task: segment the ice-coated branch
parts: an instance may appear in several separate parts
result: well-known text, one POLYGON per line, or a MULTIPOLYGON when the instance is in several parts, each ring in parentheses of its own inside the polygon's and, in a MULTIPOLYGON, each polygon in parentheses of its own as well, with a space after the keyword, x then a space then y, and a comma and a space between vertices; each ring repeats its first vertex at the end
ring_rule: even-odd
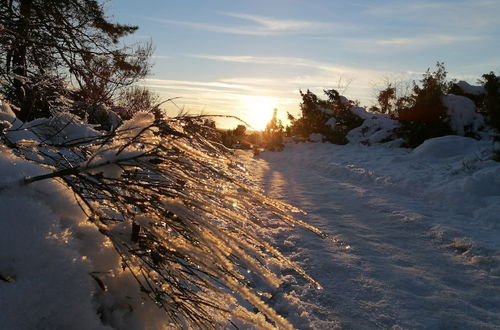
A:
MULTIPOLYGON (((179 328, 213 328, 229 326, 235 319, 258 328, 291 328, 290 324, 270 307, 253 288, 255 279, 259 277, 259 287, 269 291, 276 289, 283 280, 270 269, 269 264, 280 264, 293 269, 316 286, 321 286, 263 238, 267 228, 278 223, 303 226, 321 235, 319 230, 292 217, 289 213, 291 206, 267 197, 249 185, 247 175, 216 142, 208 140, 201 135, 202 127, 197 128, 196 118, 176 118, 169 120, 155 120, 152 114, 140 113, 105 137, 97 134, 94 139, 82 139, 80 145, 74 138, 65 145, 60 142, 51 145, 49 140, 23 148, 22 144, 13 150, 27 159, 50 166, 51 172, 22 179, 22 184, 29 185, 44 180, 59 179, 73 191, 79 204, 100 232, 108 238, 120 257, 124 268, 132 274, 138 285, 138 290, 148 297, 164 310, 168 319, 179 328), (252 309, 241 307, 244 300, 252 309), (254 310, 262 314, 264 318, 257 317, 254 310)), ((104 274, 98 278, 104 287, 112 278, 104 274)))

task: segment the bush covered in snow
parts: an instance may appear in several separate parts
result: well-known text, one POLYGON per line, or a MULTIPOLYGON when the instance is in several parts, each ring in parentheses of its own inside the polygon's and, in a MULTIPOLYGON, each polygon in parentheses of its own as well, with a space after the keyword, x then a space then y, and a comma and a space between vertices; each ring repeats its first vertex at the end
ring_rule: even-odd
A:
POLYGON ((293 135, 300 136, 307 140, 311 134, 322 134, 323 140, 338 144, 346 144, 348 141, 346 137, 347 133, 352 129, 362 124, 363 120, 357 112, 357 108, 354 103, 338 93, 335 89, 324 90, 324 92, 328 99, 324 100, 320 99, 313 93, 308 90, 306 93, 301 92, 302 102, 300 106, 301 110, 301 117, 297 119, 289 114, 289 119, 291 123, 287 130, 289 135, 293 135))
MULTIPOLYGON (((391 84, 385 89, 379 92, 378 99, 380 108, 390 114, 392 118, 400 122, 399 134, 405 141, 404 146, 415 147, 430 138, 454 134, 472 137, 477 137, 480 130, 484 128, 486 121, 481 114, 485 114, 491 124, 494 117, 490 112, 484 110, 486 101, 488 95, 486 86, 473 86, 464 81, 450 82, 446 80, 447 73, 443 64, 438 62, 434 72, 427 70, 419 84, 413 82, 411 93, 397 97, 397 89, 391 84)), ((500 104, 499 102, 489 102, 493 104, 500 104)))
POLYGON ((396 102, 397 105, 393 113, 393 117, 401 123, 400 135, 406 140, 406 145, 410 147, 416 147, 427 139, 435 137, 454 134, 447 122, 446 106, 442 103, 442 98, 447 92, 449 87, 446 78, 447 73, 443 64, 438 62, 435 72, 430 72, 429 68, 421 80, 420 85, 414 82, 411 94, 399 98, 396 102))
POLYGON ((329 99, 322 100, 309 90, 302 94, 301 117, 297 118, 289 114, 291 125, 287 127, 287 135, 314 142, 330 141, 337 144, 354 143, 368 144, 387 143, 394 146, 416 147, 428 139, 441 136, 456 135, 478 138, 490 126, 500 131, 500 79, 492 73, 483 75, 482 86, 475 86, 463 81, 455 82, 446 80, 447 73, 443 63, 438 63, 434 72, 427 70, 418 84, 413 81, 410 91, 406 94, 391 83, 377 94, 378 106, 371 107, 369 111, 344 97, 334 90, 324 90, 329 99))

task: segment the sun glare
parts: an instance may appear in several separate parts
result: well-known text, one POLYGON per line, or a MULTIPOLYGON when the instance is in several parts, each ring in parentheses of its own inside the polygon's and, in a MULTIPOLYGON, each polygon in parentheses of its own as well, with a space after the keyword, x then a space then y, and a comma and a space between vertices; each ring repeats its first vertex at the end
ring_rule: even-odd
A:
POLYGON ((264 130, 268 122, 272 119, 273 113, 273 109, 277 107, 276 101, 272 97, 258 96, 246 96, 241 99, 242 105, 247 115, 246 118, 247 122, 251 125, 253 129, 258 130, 264 130))

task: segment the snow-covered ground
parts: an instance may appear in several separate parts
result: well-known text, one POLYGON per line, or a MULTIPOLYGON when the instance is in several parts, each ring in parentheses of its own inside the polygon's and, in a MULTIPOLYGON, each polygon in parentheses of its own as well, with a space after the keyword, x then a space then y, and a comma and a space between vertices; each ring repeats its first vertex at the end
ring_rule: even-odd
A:
MULTIPOLYGON (((269 266, 286 279, 276 290, 264 285, 254 273, 248 271, 248 286, 256 289, 258 295, 299 329, 375 329, 500 329, 500 163, 490 160, 499 146, 485 139, 479 141, 459 136, 447 136, 429 140, 414 150, 388 147, 395 144, 364 146, 359 143, 376 143, 391 133, 394 125, 389 119, 380 116, 365 120, 367 130, 358 130, 350 135, 351 144, 344 146, 322 143, 288 144, 283 152, 266 152, 256 157, 242 151, 237 152, 255 180, 269 195, 307 211, 295 215, 329 235, 321 237, 305 228, 292 228, 272 219, 271 210, 250 202, 252 214, 261 212, 268 217, 255 218, 256 227, 245 222, 245 231, 250 229, 272 240, 281 251, 303 267, 322 287, 301 277, 282 259, 268 260, 269 266)), ((54 169, 25 159, 6 145, 0 145, 0 222, 3 226, 0 250, 0 329, 152 329, 169 328, 162 311, 139 291, 131 273, 125 270, 111 243, 86 217, 68 185, 56 180, 39 181, 26 184, 25 178, 49 173, 54 169)), ((19 130, 21 124, 5 106, 0 113, 0 124, 11 128, 7 135, 11 144, 17 142, 26 148, 42 141, 42 133, 50 133, 53 138, 93 137, 99 133, 69 115, 27 124, 28 130, 19 130), (64 127, 52 133, 51 127, 64 127)), ((122 126, 128 132, 144 128, 153 116, 142 114, 122 126)), ((241 207, 244 188, 225 195, 232 203, 221 206, 222 211, 241 207)), ((455 122, 459 128, 475 118, 461 111, 462 119, 455 122)), ((116 169, 103 163, 107 175, 114 177, 116 169)), ((235 159, 225 165, 229 169, 241 168, 235 159)), ((206 187, 215 185, 212 176, 206 187)))
POLYGON ((306 211, 308 215, 299 215, 302 219, 324 231, 329 237, 325 240, 304 229, 292 230, 276 229, 274 239, 276 244, 322 284, 323 289, 319 290, 304 281, 290 277, 286 287, 281 293, 296 302, 287 303, 277 295, 270 302, 299 328, 396 329, 500 329, 500 163, 490 160, 494 144, 456 136, 448 136, 427 141, 415 150, 377 146, 348 145, 344 146, 322 143, 288 144, 283 152, 266 152, 253 159, 248 153, 242 157, 266 192, 306 211))

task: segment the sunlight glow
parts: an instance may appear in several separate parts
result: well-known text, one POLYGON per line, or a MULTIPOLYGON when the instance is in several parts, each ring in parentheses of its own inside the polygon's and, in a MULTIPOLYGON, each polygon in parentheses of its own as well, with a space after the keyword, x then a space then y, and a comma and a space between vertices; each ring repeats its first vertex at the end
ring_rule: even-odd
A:
POLYGON ((275 99, 271 97, 263 96, 242 96, 241 101, 241 105, 242 109, 247 113, 245 120, 253 127, 250 128, 257 130, 264 130, 268 122, 272 119, 273 113, 273 109, 277 107, 277 103, 275 99))

